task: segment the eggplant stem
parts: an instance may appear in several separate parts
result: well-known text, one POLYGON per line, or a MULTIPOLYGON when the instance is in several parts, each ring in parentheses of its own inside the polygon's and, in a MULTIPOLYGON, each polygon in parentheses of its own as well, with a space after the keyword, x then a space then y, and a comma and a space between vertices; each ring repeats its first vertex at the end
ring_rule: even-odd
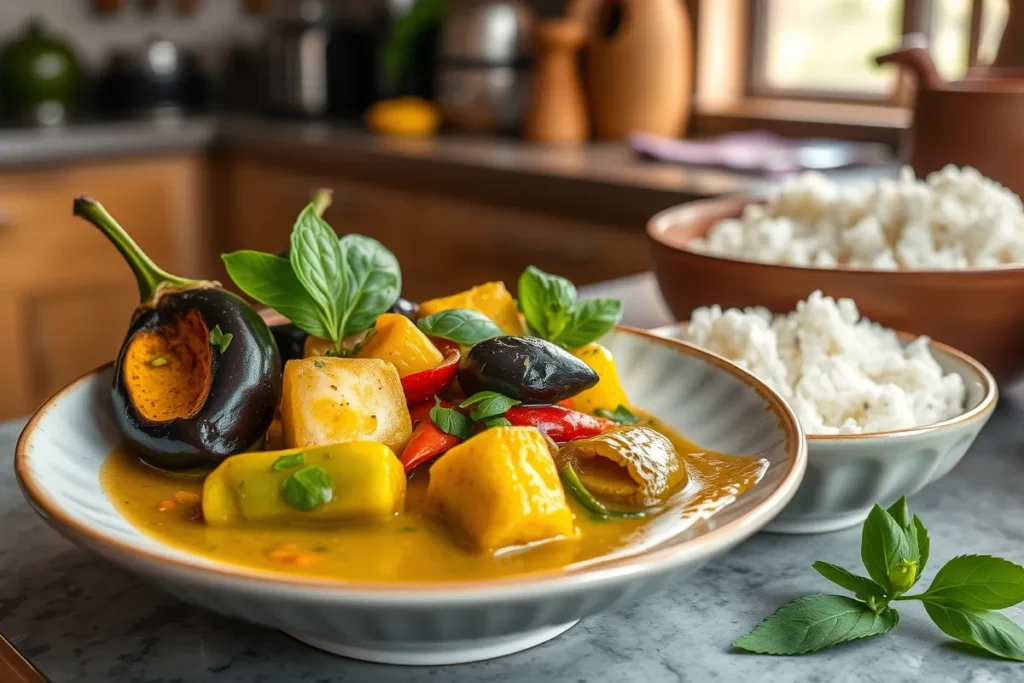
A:
POLYGON ((133 272, 136 278, 142 303, 146 304, 154 302, 161 284, 184 288, 204 284, 198 281, 179 277, 171 274, 158 267, 142 250, 130 236, 105 209, 101 204, 87 197, 79 197, 74 200, 74 215, 82 218, 96 227, 118 249, 133 272))

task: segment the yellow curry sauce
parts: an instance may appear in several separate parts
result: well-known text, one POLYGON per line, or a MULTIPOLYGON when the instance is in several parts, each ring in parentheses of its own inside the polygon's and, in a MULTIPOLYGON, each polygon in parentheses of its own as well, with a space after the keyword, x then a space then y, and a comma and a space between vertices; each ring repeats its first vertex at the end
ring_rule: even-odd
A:
POLYGON ((596 520, 569 496, 579 534, 576 539, 552 541, 490 555, 473 552, 458 545, 426 511, 425 499, 429 475, 428 467, 417 468, 408 481, 405 511, 384 522, 283 528, 239 527, 209 527, 202 521, 198 503, 202 481, 168 475, 144 465, 125 450, 116 450, 106 459, 101 472, 101 484, 119 512, 137 528, 160 541, 209 558, 256 569, 299 575, 374 582, 455 581, 503 577, 558 568, 622 552, 628 553, 659 542, 721 509, 755 484, 767 469, 767 460, 706 452, 652 418, 646 417, 641 421, 670 437, 686 466, 690 482, 661 509, 645 519, 596 520))

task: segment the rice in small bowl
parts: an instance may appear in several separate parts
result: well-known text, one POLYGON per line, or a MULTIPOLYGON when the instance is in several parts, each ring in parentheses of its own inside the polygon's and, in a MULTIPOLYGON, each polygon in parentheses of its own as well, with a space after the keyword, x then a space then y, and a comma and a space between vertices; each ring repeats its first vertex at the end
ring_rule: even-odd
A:
POLYGON ((862 317, 852 299, 833 299, 816 290, 790 313, 776 316, 761 308, 722 310, 718 305, 694 310, 689 322, 659 328, 654 332, 707 349, 743 367, 777 390, 791 404, 808 438, 809 468, 796 497, 768 529, 785 533, 816 533, 841 529, 861 523, 874 503, 888 504, 939 479, 960 461, 993 412, 997 401, 996 381, 980 363, 960 352, 926 338, 897 333, 862 317))

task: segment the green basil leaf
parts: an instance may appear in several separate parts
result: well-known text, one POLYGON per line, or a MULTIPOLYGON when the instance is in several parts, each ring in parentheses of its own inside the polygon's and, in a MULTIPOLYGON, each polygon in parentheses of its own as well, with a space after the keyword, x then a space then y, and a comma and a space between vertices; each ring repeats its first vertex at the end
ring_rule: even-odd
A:
POLYGON ((480 312, 470 309, 450 309, 427 316, 418 320, 417 325, 421 331, 428 335, 450 340, 464 346, 470 346, 487 339, 503 336, 504 334, 500 327, 489 318, 480 312))
POLYGON ((497 392, 491 391, 480 391, 464 399, 459 405, 460 408, 467 408, 475 404, 490 398, 498 397, 503 395, 497 392))
POLYGON ((621 319, 623 311, 623 306, 621 300, 615 299, 590 299, 577 302, 570 310, 569 320, 562 331, 551 341, 564 347, 572 349, 580 347, 597 340, 609 332, 621 319))
POLYGON ((487 391, 477 393, 463 401, 459 406, 463 408, 473 406, 469 418, 475 422, 502 415, 515 405, 519 405, 521 401, 507 397, 499 393, 487 391))
POLYGON ((870 597, 880 598, 884 597, 884 588, 868 578, 856 575, 841 567, 817 560, 812 567, 828 580, 856 594, 859 599, 866 600, 870 597))
POLYGON ((333 500, 333 491, 332 484, 329 474, 323 469, 317 466, 306 466, 286 478, 282 484, 282 491, 285 501, 291 506, 304 511, 311 511, 333 500))
POLYGON ((954 608, 931 602, 924 602, 925 609, 938 628, 948 635, 958 640, 983 649, 998 656, 1013 660, 1024 661, 1024 630, 1008 618, 996 612, 966 608, 954 608))
POLYGON ((316 204, 311 202, 299 215, 291 232, 289 257, 293 272, 316 306, 318 316, 323 324, 331 332, 327 338, 337 344, 342 337, 342 308, 348 298, 346 289, 348 285, 341 248, 337 235, 317 213, 316 204))
POLYGON ((574 285, 566 279, 545 272, 531 265, 524 270, 518 281, 518 294, 519 306, 529 326, 542 338, 551 340, 559 335, 569 322, 571 308, 576 300, 577 294, 574 285))
POLYGON ((610 420, 622 425, 633 425, 638 422, 638 418, 623 405, 619 405, 612 412, 606 409, 600 408, 594 410, 594 416, 601 417, 610 420))
POLYGON ((440 405, 440 401, 435 396, 435 406, 430 410, 429 415, 432 422, 442 431, 448 434, 453 435, 466 440, 473 436, 473 430, 472 423, 468 417, 456 410, 444 407, 440 405))
POLYGON ((906 497, 904 496, 886 510, 900 526, 905 529, 909 529, 911 524, 906 497))
POLYGON ((275 460, 271 467, 271 471, 281 471, 294 468, 304 464, 304 453, 298 453, 281 456, 275 460))
POLYGON ((209 343, 218 350, 221 355, 227 350, 233 338, 233 333, 224 333, 221 329, 219 325, 215 325, 209 332, 209 343))
POLYGON ((747 634, 733 643, 734 647, 757 653, 779 655, 800 654, 817 651, 845 642, 886 633, 898 625, 899 615, 895 610, 887 609, 877 615, 867 604, 849 597, 833 595, 811 595, 793 601, 782 607, 747 634))
POLYGON ((930 538, 926 529, 919 517, 915 514, 912 520, 912 525, 915 532, 915 536, 919 554, 918 575, 920 576, 923 572, 930 554, 930 538))
POLYGON ((222 255, 222 259, 233 282, 249 297, 283 315, 300 329, 316 337, 330 338, 330 329, 324 325, 318 311, 318 306, 306 291, 296 276, 289 261, 274 255, 256 251, 244 250, 222 255))
POLYGON ((917 562, 919 557, 912 544, 907 533, 888 512, 876 504, 870 512, 864 524, 862 533, 861 554, 863 563, 870 577, 885 589, 888 595, 893 596, 894 592, 890 572, 907 562, 917 562))
POLYGON ((513 426, 512 424, 508 419, 503 416, 498 416, 485 419, 483 422, 485 428, 513 426))
POLYGON ((359 234, 347 234, 337 241, 346 282, 341 317, 339 323, 342 338, 372 327, 379 315, 387 311, 399 299, 402 283, 400 267, 396 256, 376 240, 359 234))
POLYGON ((998 610, 1010 607, 1024 601, 1024 567, 998 557, 975 555, 966 555, 953 558, 939 570, 928 589, 920 598, 925 601, 941 603, 946 606, 988 610, 998 610))

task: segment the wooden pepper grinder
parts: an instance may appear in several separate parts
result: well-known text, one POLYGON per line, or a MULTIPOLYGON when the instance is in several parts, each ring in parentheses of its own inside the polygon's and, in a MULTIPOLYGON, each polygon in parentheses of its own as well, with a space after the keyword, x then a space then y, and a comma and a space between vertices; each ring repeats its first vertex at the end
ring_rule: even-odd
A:
POLYGON ((535 26, 536 59, 532 75, 522 132, 523 138, 537 143, 568 145, 581 144, 589 138, 589 125, 584 92, 578 68, 578 54, 586 39, 584 24, 577 19, 565 18, 540 21, 535 26))

